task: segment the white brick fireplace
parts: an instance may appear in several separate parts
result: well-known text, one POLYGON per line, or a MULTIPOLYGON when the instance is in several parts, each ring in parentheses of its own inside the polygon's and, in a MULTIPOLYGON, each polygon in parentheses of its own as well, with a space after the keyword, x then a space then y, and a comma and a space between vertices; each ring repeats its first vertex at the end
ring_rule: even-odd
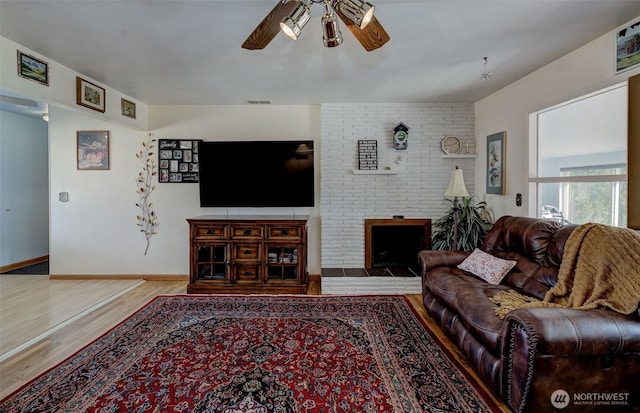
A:
MULTIPOLYGON (((470 194, 474 193, 474 163, 479 160, 466 158, 450 159, 442 157, 441 140, 451 134, 471 143, 469 150, 475 153, 473 105, 464 103, 425 103, 421 104, 322 104, 321 109, 320 169, 321 175, 321 268, 326 269, 355 269, 364 267, 364 218, 391 218, 395 215, 402 215, 407 218, 430 218, 435 220, 443 214, 450 204, 444 201, 443 196, 452 170, 456 165, 463 169, 466 185, 470 194), (390 168, 394 174, 353 174, 358 167, 357 152, 357 140, 378 140, 378 169, 390 168), (392 143, 393 127, 403 121, 409 128, 408 150, 394 151, 392 143)), ((340 281, 323 277, 322 284, 323 292, 332 293, 419 293, 419 277, 408 281, 376 280, 383 277, 350 280, 346 276, 340 281), (380 283, 390 285, 381 289, 380 283)))

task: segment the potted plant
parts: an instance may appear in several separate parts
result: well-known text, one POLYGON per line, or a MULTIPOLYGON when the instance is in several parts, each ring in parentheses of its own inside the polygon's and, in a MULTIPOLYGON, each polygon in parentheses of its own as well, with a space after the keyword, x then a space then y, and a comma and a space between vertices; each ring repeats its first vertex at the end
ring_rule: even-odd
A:
POLYGON ((432 245, 433 250, 454 250, 454 228, 456 205, 457 203, 457 250, 466 251, 471 251, 481 245, 486 235, 493 225, 494 219, 492 212, 488 209, 485 201, 475 202, 473 197, 463 197, 460 202, 452 200, 448 200, 452 205, 450 210, 444 216, 433 222, 432 245))

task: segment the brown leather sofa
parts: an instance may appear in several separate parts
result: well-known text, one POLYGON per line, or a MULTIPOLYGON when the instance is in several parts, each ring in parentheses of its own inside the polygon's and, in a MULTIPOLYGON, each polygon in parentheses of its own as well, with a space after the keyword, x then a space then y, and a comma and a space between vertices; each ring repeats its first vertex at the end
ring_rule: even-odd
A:
POLYGON ((563 308, 520 308, 513 310, 503 319, 495 315, 496 304, 489 301, 498 291, 510 288, 541 299, 556 282, 565 242, 576 226, 562 226, 552 221, 523 217, 503 216, 496 222, 480 249, 499 258, 518 261, 516 265, 498 285, 491 284, 457 267, 470 253, 455 251, 420 251, 419 256, 422 267, 423 301, 427 311, 458 348, 483 381, 515 412, 640 412, 640 309, 629 316, 605 309, 586 310, 563 308))

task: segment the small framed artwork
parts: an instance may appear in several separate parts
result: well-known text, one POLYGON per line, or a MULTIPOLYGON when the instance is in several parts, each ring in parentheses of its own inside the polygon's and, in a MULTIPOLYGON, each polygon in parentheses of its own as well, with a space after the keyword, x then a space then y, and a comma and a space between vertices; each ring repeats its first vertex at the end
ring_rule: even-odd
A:
POLYGON ((619 28, 616 32, 616 74, 636 67, 640 64, 640 17, 626 25, 619 28))
POLYGON ((34 57, 26 54, 18 50, 17 55, 17 68, 19 76, 36 82, 45 86, 49 86, 49 72, 48 63, 34 57))
POLYGON ((77 170, 109 170, 109 131, 77 131, 77 170))
POLYGON ((121 112, 122 116, 129 117, 129 118, 136 119, 136 105, 135 103, 130 101, 123 98, 121 98, 121 112))
POLYGON ((77 104, 100 112, 105 112, 105 89, 86 80, 78 77, 76 79, 76 100, 77 104))
POLYGON ((490 194, 505 195, 505 178, 506 156, 506 131, 503 131, 487 136, 487 172, 486 193, 490 194))

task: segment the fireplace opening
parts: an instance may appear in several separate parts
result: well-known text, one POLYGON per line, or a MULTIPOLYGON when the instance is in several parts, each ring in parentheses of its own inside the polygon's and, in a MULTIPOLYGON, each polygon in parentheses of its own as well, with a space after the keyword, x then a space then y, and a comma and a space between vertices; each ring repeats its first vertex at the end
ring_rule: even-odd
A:
POLYGON ((430 248, 431 220, 427 219, 366 219, 365 224, 365 268, 374 275, 416 276, 420 274, 420 268, 417 255, 419 251, 430 248))

